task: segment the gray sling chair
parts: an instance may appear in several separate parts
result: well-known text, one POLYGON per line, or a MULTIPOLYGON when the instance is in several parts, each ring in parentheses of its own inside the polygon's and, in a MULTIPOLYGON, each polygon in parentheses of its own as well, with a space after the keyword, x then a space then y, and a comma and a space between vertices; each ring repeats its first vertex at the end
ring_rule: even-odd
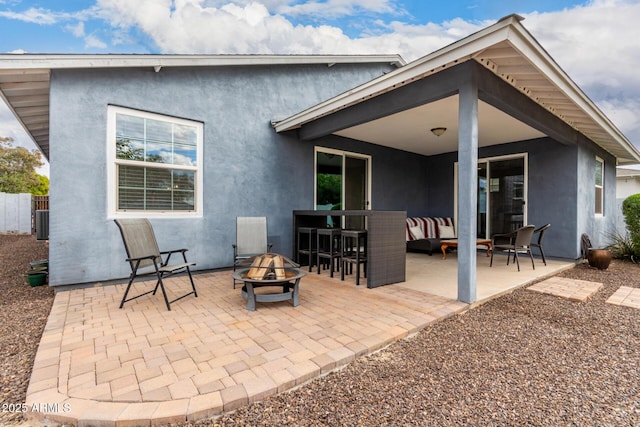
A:
MULTIPOLYGON (((258 255, 270 252, 272 245, 267 242, 267 217, 236 217, 236 243, 232 245, 234 253, 233 257, 233 270, 242 263, 258 255)), ((234 278, 234 290, 237 282, 234 278)))
POLYGON ((130 263, 131 273, 128 284, 121 302, 120 309, 127 302, 150 293, 155 295, 158 289, 161 289, 167 309, 171 310, 170 304, 192 294, 197 298, 197 293, 190 270, 190 266, 195 266, 194 262, 188 262, 185 253, 188 249, 182 249, 160 252, 151 224, 147 219, 116 219, 115 222, 120 230, 128 258, 125 260, 130 263), (165 288, 163 278, 184 271, 188 274, 192 290, 186 294, 169 301, 165 288), (128 299, 126 299, 136 278, 154 275, 157 279, 154 289, 128 299), (182 254, 182 259, 170 265, 171 255, 176 253, 182 254))
POLYGON ((508 266, 511 255, 511 250, 513 252, 518 271, 520 271, 518 253, 528 253, 531 259, 533 269, 535 269, 534 259, 531 250, 531 242, 535 227, 532 225, 528 225, 506 234, 497 234, 492 237, 492 247, 490 265, 492 267, 493 255, 496 250, 508 251, 507 262, 508 266), (497 243, 500 241, 506 239, 509 243, 497 243))

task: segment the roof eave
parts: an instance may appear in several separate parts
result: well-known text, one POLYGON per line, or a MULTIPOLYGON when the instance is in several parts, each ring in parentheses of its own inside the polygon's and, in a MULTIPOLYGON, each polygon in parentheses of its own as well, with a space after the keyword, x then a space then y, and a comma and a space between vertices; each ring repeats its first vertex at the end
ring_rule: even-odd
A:
MULTIPOLYGON (((592 101, 584 93, 541 46, 520 22, 522 18, 516 15, 511 15, 502 19, 497 23, 400 68, 322 103, 275 123, 274 128, 278 133, 299 128, 308 122, 389 91, 442 70, 450 66, 472 59, 478 60, 482 52, 501 43, 506 42, 531 64, 556 89, 560 91, 567 100, 575 104, 607 137, 607 141, 589 135, 578 126, 537 99, 524 87, 519 87, 506 76, 492 70, 498 75, 572 126, 589 137, 619 160, 619 164, 640 163, 640 153, 592 101)), ((488 64, 482 63, 490 69, 488 64)))
POLYGON ((157 72, 167 67, 204 67, 294 65, 325 64, 330 67, 340 64, 379 63, 399 67, 406 64, 405 60, 398 54, 382 55, 142 55, 138 54, 120 55, 32 54, 0 54, 0 96, 36 145, 48 160, 49 156, 49 77, 51 70, 64 69, 76 69, 133 68, 152 68, 157 72), (34 117, 33 108, 38 108, 39 117, 34 117), (18 103, 29 107, 15 107, 18 103), (32 94, 37 89, 37 100, 32 94), (21 113, 27 109, 30 113, 21 113), (36 75, 45 77, 32 78, 36 75))
POLYGON ((377 55, 149 55, 131 54, 127 55, 117 54, 96 55, 60 54, 0 54, 0 69, 30 69, 34 68, 59 69, 75 69, 141 67, 155 67, 216 66, 278 65, 311 64, 326 64, 330 66, 340 63, 387 63, 397 66, 402 66, 406 64, 405 60, 399 55, 395 54, 377 55))

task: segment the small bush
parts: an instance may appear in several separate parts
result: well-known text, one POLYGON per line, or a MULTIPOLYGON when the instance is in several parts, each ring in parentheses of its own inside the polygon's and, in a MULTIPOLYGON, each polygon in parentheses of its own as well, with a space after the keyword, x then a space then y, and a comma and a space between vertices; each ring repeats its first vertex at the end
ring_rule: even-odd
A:
POLYGON ((635 256, 637 252, 634 244, 629 234, 623 235, 617 233, 612 234, 608 235, 608 239, 612 242, 607 248, 611 251, 613 257, 619 259, 627 259, 631 258, 635 256))
POLYGON ((623 201, 622 210, 629 233, 629 237, 633 246, 633 255, 640 255, 640 194, 635 194, 628 197, 623 201))

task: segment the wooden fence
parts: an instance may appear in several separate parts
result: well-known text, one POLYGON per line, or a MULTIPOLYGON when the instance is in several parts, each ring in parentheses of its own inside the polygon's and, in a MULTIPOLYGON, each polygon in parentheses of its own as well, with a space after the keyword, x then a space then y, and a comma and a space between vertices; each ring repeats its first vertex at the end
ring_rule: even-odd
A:
POLYGON ((49 208, 49 196, 47 195, 45 196, 32 196, 33 213, 34 211, 34 214, 36 210, 48 210, 49 208))

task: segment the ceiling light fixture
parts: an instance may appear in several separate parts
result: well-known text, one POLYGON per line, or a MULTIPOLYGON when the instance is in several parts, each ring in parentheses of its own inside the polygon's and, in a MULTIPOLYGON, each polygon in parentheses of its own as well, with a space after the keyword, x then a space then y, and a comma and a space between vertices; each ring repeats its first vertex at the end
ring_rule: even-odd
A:
POLYGON ((432 128, 431 131, 435 136, 439 137, 445 133, 447 129, 446 127, 434 127, 436 128, 432 128))

